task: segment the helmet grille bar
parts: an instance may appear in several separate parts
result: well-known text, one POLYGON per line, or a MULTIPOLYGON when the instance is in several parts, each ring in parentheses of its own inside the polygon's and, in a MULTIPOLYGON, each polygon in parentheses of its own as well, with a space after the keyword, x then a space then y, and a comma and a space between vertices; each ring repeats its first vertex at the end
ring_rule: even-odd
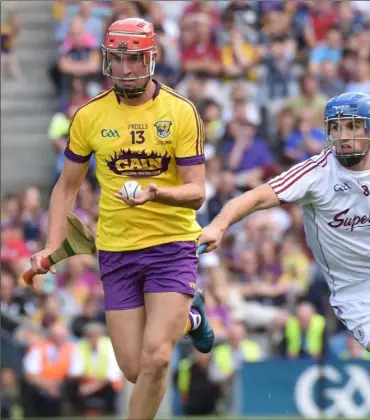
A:
POLYGON ((126 36, 134 36, 142 38, 146 38, 147 37, 145 33, 130 32, 124 31, 111 31, 107 34, 109 35, 126 36))

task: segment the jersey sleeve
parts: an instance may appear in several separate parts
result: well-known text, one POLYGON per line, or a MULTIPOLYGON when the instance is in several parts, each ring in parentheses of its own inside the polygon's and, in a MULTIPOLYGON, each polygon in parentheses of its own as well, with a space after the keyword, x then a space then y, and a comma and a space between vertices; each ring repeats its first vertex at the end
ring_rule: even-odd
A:
POLYGON ((86 127, 84 123, 83 115, 79 109, 75 115, 71 123, 69 131, 69 138, 67 146, 65 150, 65 156, 72 161, 78 163, 83 163, 88 162, 92 154, 92 149, 89 143, 86 127))
POLYGON ((193 104, 187 104, 186 107, 181 108, 181 115, 179 115, 179 128, 177 132, 177 137, 175 153, 176 164, 180 166, 188 166, 201 164, 205 162, 204 153, 204 126, 193 104))
POLYGON ((268 183, 273 189, 277 195, 281 203, 299 202, 302 205, 311 204, 315 198, 314 191, 317 184, 323 181, 323 173, 321 168, 326 166, 328 157, 331 152, 327 149, 319 155, 307 160, 292 167, 291 169, 272 179, 268 183))

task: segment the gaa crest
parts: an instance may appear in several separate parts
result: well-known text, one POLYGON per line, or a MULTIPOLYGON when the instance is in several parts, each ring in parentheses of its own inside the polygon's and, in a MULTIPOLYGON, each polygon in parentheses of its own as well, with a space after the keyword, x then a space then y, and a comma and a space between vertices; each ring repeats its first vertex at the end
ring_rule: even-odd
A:
POLYGON ((162 121, 158 121, 153 125, 156 127, 157 133, 156 133, 158 137, 163 138, 167 138, 170 133, 170 128, 173 122, 165 120, 160 120, 162 121))

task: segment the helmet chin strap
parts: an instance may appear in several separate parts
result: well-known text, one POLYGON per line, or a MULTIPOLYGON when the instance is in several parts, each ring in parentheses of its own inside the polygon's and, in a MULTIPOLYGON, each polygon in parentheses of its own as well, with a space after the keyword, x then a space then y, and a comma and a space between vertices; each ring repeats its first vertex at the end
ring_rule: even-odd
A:
POLYGON ((151 78, 148 78, 148 79, 144 86, 129 88, 124 88, 119 86, 115 84, 113 86, 114 91, 118 96, 123 98, 126 99, 132 99, 137 98, 143 94, 145 93, 146 87, 149 82, 151 78))
POLYGON ((353 166, 358 164, 367 154, 370 150, 370 141, 369 139, 367 147, 363 152, 359 153, 350 154, 340 153, 335 153, 335 155, 340 164, 344 166, 349 168, 353 166))
POLYGON ((365 154, 361 154, 353 156, 354 155, 336 154, 336 157, 340 164, 345 167, 351 167, 357 164, 363 159, 366 154, 365 152, 365 154))

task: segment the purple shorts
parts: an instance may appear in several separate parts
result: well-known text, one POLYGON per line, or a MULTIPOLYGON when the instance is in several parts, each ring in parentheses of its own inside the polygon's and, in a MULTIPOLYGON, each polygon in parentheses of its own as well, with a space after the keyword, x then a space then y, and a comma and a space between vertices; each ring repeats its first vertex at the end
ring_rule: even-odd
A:
POLYGON ((105 298, 105 310, 119 310, 136 308, 144 305, 144 292, 177 292, 193 296, 196 280, 198 261, 196 250, 196 242, 174 242, 151 247, 139 250, 118 252, 112 251, 99 251, 99 262, 105 298))

